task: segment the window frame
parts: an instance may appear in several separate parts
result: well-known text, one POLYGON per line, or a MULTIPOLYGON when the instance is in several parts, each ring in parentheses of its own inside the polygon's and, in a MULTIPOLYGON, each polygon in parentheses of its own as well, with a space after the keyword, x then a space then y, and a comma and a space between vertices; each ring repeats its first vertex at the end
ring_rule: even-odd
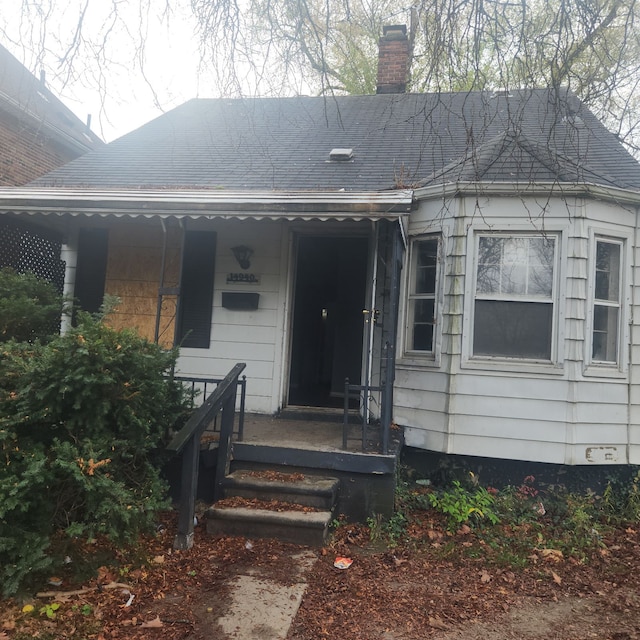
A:
POLYGON ((488 362, 501 363, 508 368, 511 363, 520 369, 524 366, 537 368, 550 366, 555 370, 560 362, 560 327, 561 301, 564 288, 561 283, 561 258, 565 250, 564 244, 565 239, 561 229, 556 230, 534 231, 527 229, 506 229, 495 231, 488 229, 470 229, 469 245, 472 249, 467 263, 471 273, 467 311, 467 317, 471 320, 467 327, 465 344, 467 345, 468 363, 477 363, 488 362), (549 296, 539 296, 528 294, 506 293, 478 293, 478 271, 481 237, 506 238, 530 238, 534 239, 545 238, 553 239, 554 245, 551 280, 551 292, 549 296), (475 354, 477 304, 479 300, 502 302, 526 302, 551 305, 550 318, 549 358, 518 355, 490 354, 475 354))
POLYGON ((425 360, 437 361, 439 354, 441 317, 441 291, 443 252, 443 233, 432 233, 413 237, 410 242, 409 263, 406 291, 406 303, 404 329, 404 353, 406 357, 425 360), (417 273, 417 263, 419 254, 418 245, 427 242, 436 242, 435 276, 434 291, 426 293, 416 293, 417 273), (415 303, 420 300, 433 300, 433 320, 430 350, 414 349, 412 343, 415 331, 415 303))
POLYGON ((628 340, 628 332, 626 320, 629 304, 627 287, 628 279, 628 237, 613 234, 607 231, 592 229, 590 235, 589 252, 588 298, 587 327, 585 341, 585 375, 618 375, 623 374, 627 366, 627 354, 624 347, 628 340), (619 260, 618 289, 618 295, 617 306, 609 301, 599 300, 596 296, 597 252, 599 242, 618 246, 620 250, 619 260), (596 306, 614 307, 618 309, 616 348, 616 361, 600 360, 593 357, 593 343, 595 332, 595 310, 596 306))

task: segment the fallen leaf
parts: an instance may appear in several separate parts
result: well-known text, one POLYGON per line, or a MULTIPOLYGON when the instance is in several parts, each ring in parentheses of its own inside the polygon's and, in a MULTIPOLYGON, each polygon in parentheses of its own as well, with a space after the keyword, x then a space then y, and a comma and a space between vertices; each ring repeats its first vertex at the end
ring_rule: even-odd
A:
POLYGON ((16 625, 15 620, 8 620, 4 622, 3 621, 2 628, 9 631, 10 631, 15 629, 16 625))
POLYGON ((157 555, 152 559, 152 563, 155 564, 163 564, 165 561, 165 559, 164 555, 157 555))
POLYGON ((460 528, 457 533, 461 535, 466 535, 470 533, 471 533, 471 529, 468 525, 464 524, 463 524, 460 528))
POLYGON ((540 551, 543 558, 548 561, 553 562, 561 562, 563 559, 563 555, 562 551, 554 549, 545 548, 540 551))
POLYGON ((434 617, 430 616, 429 619, 429 625, 434 628, 438 629, 443 630, 447 629, 447 627, 443 621, 438 617, 434 617))
POLYGON ((492 576, 485 570, 484 570, 480 572, 480 578, 482 583, 488 583, 492 580, 492 576))
POLYGON ((400 566, 407 561, 405 560, 407 559, 402 559, 395 557, 397 556, 392 556, 394 565, 396 566, 400 566))
POLYGON ((152 620, 147 622, 143 622, 141 626, 143 628, 156 628, 163 627, 163 624, 158 615, 156 618, 152 620))
POLYGON ((556 583, 559 585, 562 583, 562 579, 558 574, 553 571, 551 571, 551 574, 554 581, 556 583))

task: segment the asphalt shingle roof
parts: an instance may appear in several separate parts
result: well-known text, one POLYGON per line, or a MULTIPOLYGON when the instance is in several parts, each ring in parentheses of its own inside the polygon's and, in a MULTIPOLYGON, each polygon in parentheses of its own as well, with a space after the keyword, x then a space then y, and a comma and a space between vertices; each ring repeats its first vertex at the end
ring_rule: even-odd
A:
POLYGON ((437 183, 475 180, 526 183, 537 181, 587 182, 640 190, 640 165, 572 94, 557 95, 549 90, 513 91, 509 96, 480 92, 433 94, 396 94, 356 96, 235 99, 194 99, 131 133, 36 180, 30 185, 48 187, 126 188, 259 190, 372 191, 421 186, 437 183), (352 161, 328 161, 333 148, 353 149, 352 161))

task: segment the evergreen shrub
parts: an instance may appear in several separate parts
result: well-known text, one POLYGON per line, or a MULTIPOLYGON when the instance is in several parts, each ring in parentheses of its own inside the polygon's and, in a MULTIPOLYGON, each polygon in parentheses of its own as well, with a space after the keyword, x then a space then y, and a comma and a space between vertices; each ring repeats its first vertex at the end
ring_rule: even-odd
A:
POLYGON ((60 320, 63 309, 63 299, 52 284, 45 280, 40 279, 31 273, 19 274, 9 267, 0 268, 0 343, 12 340, 33 342, 37 340, 44 341, 48 340, 59 332, 60 320))
POLYGON ((118 331, 106 326, 100 319, 81 313, 76 327, 46 344, 10 341, 0 346, 0 501, 0 589, 6 597, 30 585, 39 575, 56 567, 53 539, 87 539, 102 534, 118 544, 155 525, 154 514, 166 506, 166 486, 160 474, 167 434, 186 409, 184 393, 166 374, 175 365, 176 351, 166 351, 128 330, 118 331))

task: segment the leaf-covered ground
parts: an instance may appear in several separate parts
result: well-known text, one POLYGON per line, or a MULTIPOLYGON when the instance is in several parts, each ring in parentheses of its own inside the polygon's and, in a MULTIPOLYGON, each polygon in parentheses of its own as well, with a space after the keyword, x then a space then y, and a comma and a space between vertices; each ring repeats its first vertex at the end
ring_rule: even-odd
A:
MULTIPOLYGON (((531 541, 518 528, 504 527, 502 533, 514 543, 502 547, 464 527, 456 533, 448 533, 436 518, 426 516, 410 525, 407 539, 393 549, 371 541, 369 529, 359 525, 340 525, 331 543, 317 552, 318 560, 307 575, 308 586, 300 608, 290 630, 288 640, 336 639, 345 640, 491 639, 640 640, 640 534, 633 526, 615 529, 581 559, 531 541), (332 566, 337 555, 354 559, 350 568, 343 571, 332 566), (504 551, 515 547, 518 553, 504 551)), ((42 584, 38 597, 1 602, 0 639, 135 640, 153 638, 168 640, 223 640, 229 637, 215 624, 230 603, 229 579, 245 571, 258 572, 276 583, 289 584, 294 578, 289 561, 297 547, 272 541, 209 537, 198 526, 195 547, 187 552, 172 552, 175 517, 170 513, 156 535, 144 539, 138 547, 127 552, 112 552, 101 544, 90 545, 47 584, 42 584), (74 583, 70 577, 83 571, 86 579, 74 583)))

